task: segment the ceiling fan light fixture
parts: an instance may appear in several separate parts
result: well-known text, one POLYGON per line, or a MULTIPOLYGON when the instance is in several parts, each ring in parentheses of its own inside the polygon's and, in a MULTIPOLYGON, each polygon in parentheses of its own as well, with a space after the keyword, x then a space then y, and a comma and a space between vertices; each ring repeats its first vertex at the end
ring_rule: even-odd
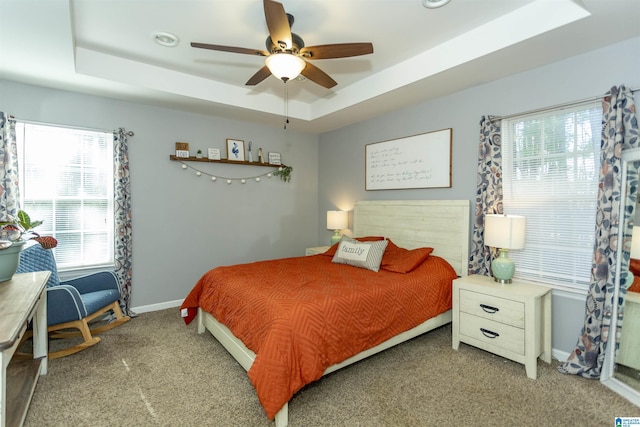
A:
POLYGON ((422 2, 424 7, 426 8, 433 9, 438 8, 444 6, 450 2, 450 0, 423 0, 422 2))
POLYGON ((295 55, 287 53, 277 53, 269 56, 265 59, 265 64, 273 75, 280 79, 285 81, 295 79, 302 71, 306 65, 305 61, 301 58, 295 55))
POLYGON ((173 47, 177 46, 179 42, 179 38, 173 34, 166 32, 158 32, 153 34, 153 40, 158 44, 162 46, 169 47, 173 47))

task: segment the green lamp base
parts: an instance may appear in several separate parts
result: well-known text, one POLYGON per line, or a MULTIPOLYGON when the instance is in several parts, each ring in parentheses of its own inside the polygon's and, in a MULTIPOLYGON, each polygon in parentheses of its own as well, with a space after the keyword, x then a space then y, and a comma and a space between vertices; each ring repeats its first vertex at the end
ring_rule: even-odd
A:
POLYGON ((508 284, 512 283, 512 278, 515 272, 515 265, 513 261, 508 258, 508 249, 499 249, 499 254, 497 258, 492 261, 491 267, 494 278, 495 281, 504 284, 508 284))
POLYGON ((331 245, 333 245, 339 242, 340 241, 342 236, 341 235, 339 230, 335 230, 335 232, 333 236, 331 238, 331 245))

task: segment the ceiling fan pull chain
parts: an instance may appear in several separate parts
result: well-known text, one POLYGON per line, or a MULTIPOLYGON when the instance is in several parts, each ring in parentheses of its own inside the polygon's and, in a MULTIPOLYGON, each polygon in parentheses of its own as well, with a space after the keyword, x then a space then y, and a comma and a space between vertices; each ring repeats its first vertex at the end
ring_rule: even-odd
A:
POLYGON ((289 124, 288 109, 288 91, 287 80, 282 79, 284 80, 285 92, 285 97, 284 95, 285 100, 285 104, 284 108, 285 110, 284 112, 285 118, 284 128, 286 131, 287 127, 288 122, 289 124))

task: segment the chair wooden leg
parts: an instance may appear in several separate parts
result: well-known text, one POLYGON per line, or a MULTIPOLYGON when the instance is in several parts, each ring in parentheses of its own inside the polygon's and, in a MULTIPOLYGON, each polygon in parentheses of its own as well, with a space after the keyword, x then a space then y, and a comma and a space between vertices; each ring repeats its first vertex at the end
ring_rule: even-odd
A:
POLYGON ((14 357, 21 360, 24 359, 32 359, 33 357, 33 353, 32 351, 27 353, 19 351, 25 341, 33 336, 33 332, 30 328, 29 330, 25 331, 17 348, 19 350, 14 353, 14 357))
MULTIPOLYGON (((48 359, 55 359, 76 353, 94 345, 102 340, 98 337, 93 337, 87 323, 86 319, 82 319, 80 320, 74 321, 48 327, 49 337, 54 338, 65 338, 69 336, 82 336, 84 340, 83 342, 77 345, 53 352, 48 352, 48 359), (59 332, 63 329, 78 329, 79 332, 59 332)), ((22 359, 29 359, 33 357, 33 353, 16 352, 15 357, 22 359)), ((32 331, 27 331, 23 337, 23 341, 27 338, 32 336, 32 331)))
MULTIPOLYGON (((131 317, 123 315, 118 302, 116 301, 91 314, 84 319, 88 322, 112 310, 117 318, 113 321, 94 328, 90 328, 91 333, 94 334, 100 333, 111 329, 129 321, 131 317)), ((80 333, 75 331, 64 331, 55 333, 55 338, 67 338, 81 335, 80 333)))
POLYGON ((52 336, 56 336, 56 330, 63 329, 74 328, 79 330, 85 341, 77 345, 53 352, 48 352, 48 359, 54 359, 70 355, 79 352, 100 342, 100 337, 93 337, 90 330, 86 319, 79 320, 58 325, 48 328, 49 332, 53 332, 52 336))
MULTIPOLYGON (((113 328, 129 321, 131 317, 127 316, 123 316, 122 312, 119 305, 119 301, 115 301, 115 302, 106 307, 98 312, 98 314, 112 310, 116 316, 115 320, 111 322, 91 329, 91 332, 95 334, 103 332, 109 330, 113 328)), ((95 315, 91 318, 96 317, 95 315)))

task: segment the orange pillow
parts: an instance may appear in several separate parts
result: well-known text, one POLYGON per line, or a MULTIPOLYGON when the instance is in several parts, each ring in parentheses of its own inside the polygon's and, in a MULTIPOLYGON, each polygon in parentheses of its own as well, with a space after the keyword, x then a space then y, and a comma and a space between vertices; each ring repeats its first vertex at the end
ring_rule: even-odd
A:
POLYGON ((389 239, 387 239, 389 243, 388 244, 385 253, 394 253, 400 251, 403 253, 407 250, 407 249, 399 247, 389 239))
POLYGON ((381 262, 380 268, 391 272, 402 273, 407 273, 415 269, 425 260, 429 257, 433 250, 433 248, 426 247, 409 250, 396 247, 398 250, 386 251, 381 262))

